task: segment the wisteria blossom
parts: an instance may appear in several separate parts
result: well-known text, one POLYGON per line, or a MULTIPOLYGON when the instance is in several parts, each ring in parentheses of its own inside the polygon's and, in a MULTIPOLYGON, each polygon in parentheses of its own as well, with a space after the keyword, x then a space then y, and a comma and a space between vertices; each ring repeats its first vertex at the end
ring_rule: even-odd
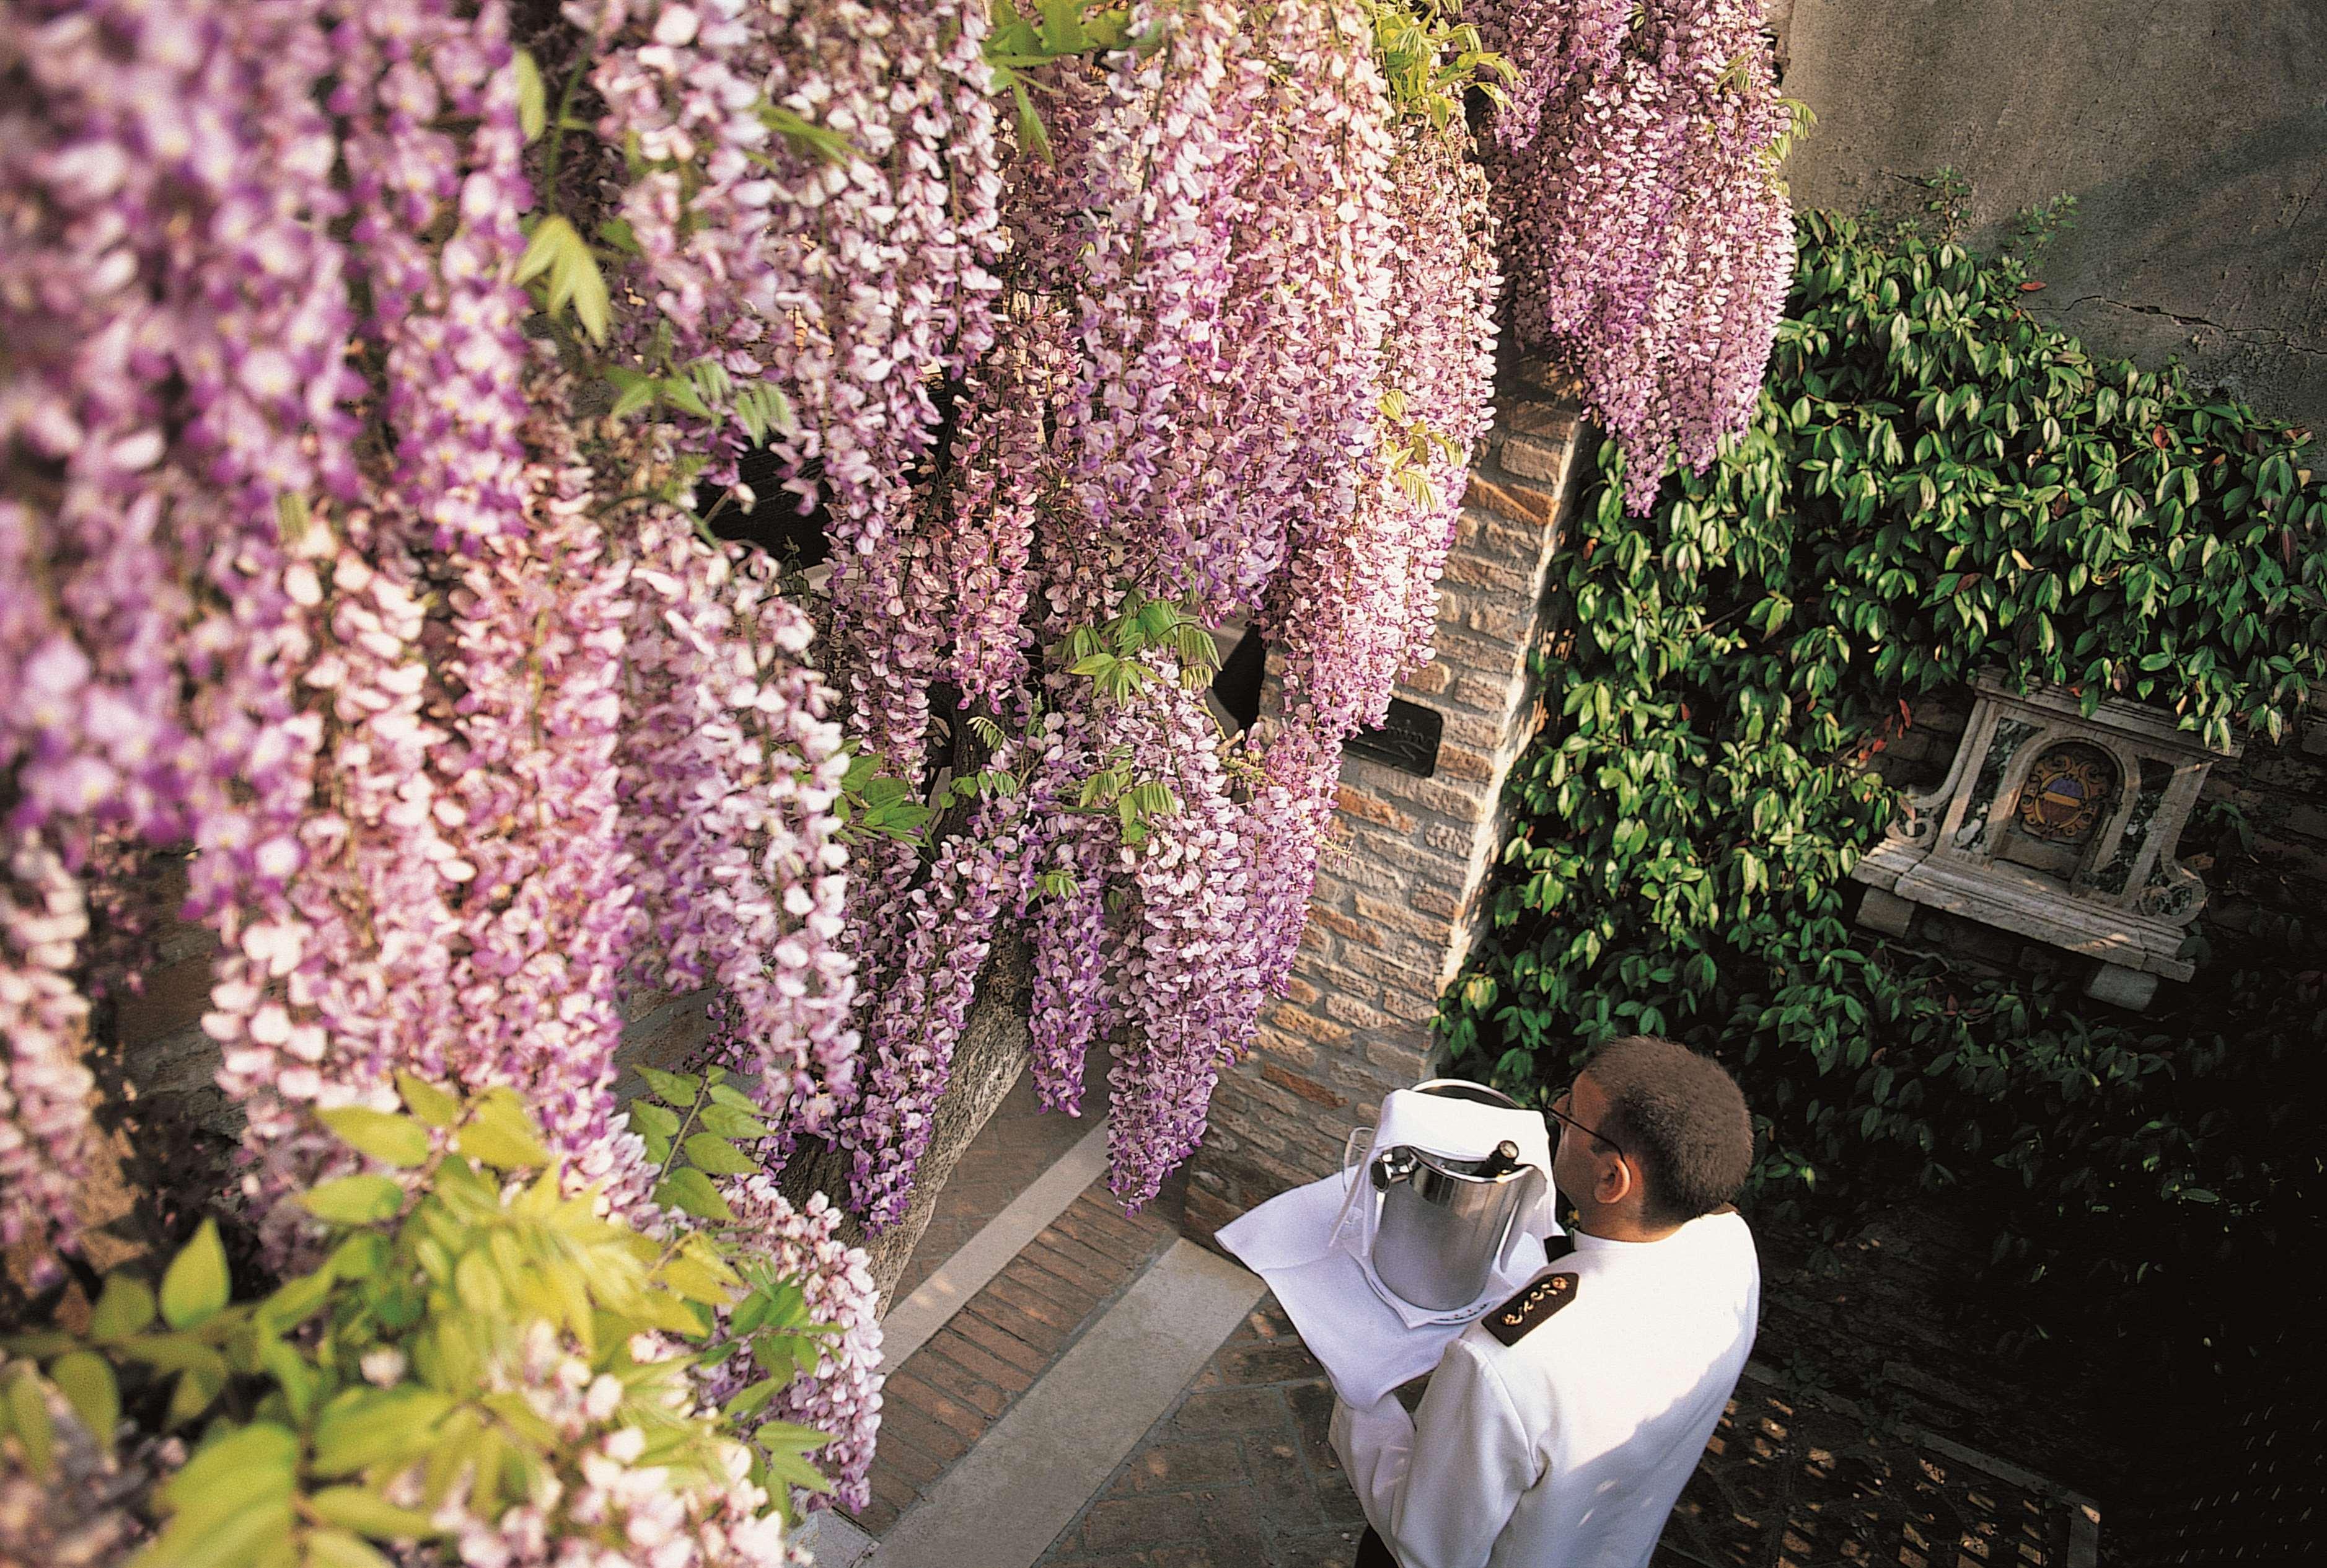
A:
MULTIPOLYGON (((128 5, 17 5, 0 16, 0 449, 7 455, 9 495, 0 512, 0 763, 14 864, 30 868, 37 908, 51 901, 57 866, 96 876, 125 857, 92 858, 98 844, 193 846, 192 910, 238 940, 255 910, 277 910, 304 858, 295 831, 319 732, 293 700, 290 674, 303 658, 299 611, 285 588, 281 517, 285 500, 351 493, 354 378, 343 366, 352 322, 341 252, 324 230, 341 210, 332 130, 314 93, 331 61, 317 5, 195 4, 162 9, 128 5)), ((42 940, 9 953, 1 986, 52 1020, 17 1048, 23 1071, 58 1016, 50 988, 73 964, 42 940)), ((17 1113, 61 1172, 87 1107, 18 1090, 17 1113)), ((41 1183, 0 1186, 0 1227, 21 1228, 41 1183)))
MULTIPOLYGON (((753 1417, 754 1423, 781 1420, 830 1434, 831 1442, 811 1455, 833 1488, 830 1502, 851 1512, 861 1512, 869 1499, 869 1473, 882 1400, 880 1303, 862 1252, 837 1238, 842 1212, 821 1192, 795 1207, 763 1173, 731 1179, 722 1189, 742 1231, 764 1249, 765 1261, 780 1275, 799 1280, 808 1318, 834 1329, 816 1367, 799 1374, 753 1417)), ((731 1358, 706 1382, 706 1399, 723 1403, 762 1375, 748 1357, 731 1358)))
MULTIPOLYGON (((1491 2, 1481 18, 1522 73, 1486 142, 1398 103, 1376 59, 1369 0, 1139 0, 1129 45, 990 66, 985 0, 15 0, 0 13, 0 1235, 55 1271, 90 1147, 89 997, 136 979, 130 886, 166 861, 219 943, 202 1026, 245 1128, 230 1205, 281 1265, 317 1239, 294 1195, 363 1162, 314 1113, 396 1104, 394 1076, 521 1092, 569 1185, 659 1235, 684 1226, 612 1095, 625 1015, 667 995, 710 1011, 706 1055, 752 1092, 771 1130, 724 1188, 742 1235, 839 1335, 762 1416, 818 1426, 842 1503, 861 1504, 880 1405, 874 1288, 833 1200, 778 1190, 798 1141, 821 1137, 850 1157, 849 1209, 875 1228, 905 1215, 988 958, 1014 932, 1033 945, 1033 1072, 1046 1106, 1078 1113, 1088 1051, 1108 1051, 1113 1190, 1139 1205, 1199 1142, 1211 1093, 1293 963, 1347 742, 1426 656, 1471 447, 1486 425, 1504 257, 1519 333, 1575 369, 1631 455, 1627 499, 1641 505, 1669 460, 1702 465, 1753 398, 1791 252, 1767 156, 1784 124, 1749 0, 1491 2), (694 511, 698 488, 827 520, 831 569, 820 602, 694 511), (1263 638, 1276 678, 1262 722, 1228 734, 1203 701, 1216 627, 1263 638), (864 777, 933 807, 918 832, 866 826, 864 777), (773 494, 734 483, 753 446, 775 458, 773 494)), ((465 1563, 568 1563, 566 1524, 617 1524, 659 1564, 778 1563, 790 1552, 757 1486, 665 1489, 565 1346, 539 1344, 525 1385, 580 1467, 565 1498, 444 1523, 465 1563)))
POLYGON ((949 842, 896 919, 895 963, 875 981, 864 1098, 841 1128, 860 1175, 853 1201, 875 1223, 901 1209, 995 919, 1021 913, 1035 938, 1034 1073, 1047 1104, 1077 1107, 1085 1051, 1112 1043, 1112 1181, 1128 1203, 1145 1202, 1200 1138, 1212 1084, 1247 1042, 1293 960, 1347 735, 1379 718, 1396 677, 1427 657, 1435 577, 1451 539, 1467 451, 1486 418, 1497 275, 1486 246, 1486 186, 1458 137, 1397 127, 1360 6, 1301 0, 1266 7, 1150 5, 1131 17, 1154 45, 1057 79, 1046 128, 1053 163, 1015 162, 1003 203, 1014 246, 1001 270, 1011 322, 986 364, 961 383, 949 445, 901 548, 987 573, 1023 618, 1013 628, 965 593, 959 613, 835 630, 883 649, 865 658, 902 662, 934 622, 960 626, 949 671, 987 715, 1043 714, 1042 741, 1018 752, 1023 793, 981 805, 969 847, 949 842), (1186 649, 1143 653, 1143 690, 1126 704, 1042 658, 1068 633, 1156 599, 1180 603, 1201 623, 1249 618, 1284 657, 1283 698, 1266 737, 1225 737, 1182 680, 1186 649), (1123 820, 1089 789, 1111 772, 1168 791, 1169 809, 1123 820), (991 453, 1010 443, 1009 492, 998 490, 991 453), (964 496, 986 501, 982 525, 958 509, 964 496))
POLYGON ((52 850, 22 837, 0 869, 0 1039, 6 1051, 0 1062, 0 1245, 14 1249, 35 1226, 70 1235, 76 1188, 82 1174, 89 1098, 95 1081, 81 1059, 89 1006, 70 975, 77 945, 88 930, 84 891, 52 850))
POLYGON ((1511 49, 1524 73, 1495 129, 1492 167, 1520 341, 1548 351, 1580 379, 1588 407, 1623 444, 1627 508, 1644 512, 1670 462, 1702 471, 1724 439, 1744 428, 1761 384, 1793 265, 1791 213, 1775 178, 1775 149, 1791 120, 1776 89, 1761 0, 1651 0, 1639 7, 1579 2, 1564 31, 1547 19, 1561 7, 1495 0, 1484 19, 1489 37, 1511 49))
MULTIPOLYGON (((537 1320, 501 1379, 556 1442, 563 1475, 524 1501, 486 1518, 472 1512, 464 1483, 430 1511, 422 1467, 413 1466, 388 1482, 384 1495, 397 1506, 428 1510, 450 1547, 439 1560, 470 1568, 574 1568, 626 1561, 646 1561, 660 1568, 805 1568, 807 1554, 790 1545, 767 1491, 751 1479, 749 1453, 740 1442, 728 1446, 725 1482, 676 1484, 670 1467, 650 1460, 647 1431, 615 1422, 625 1391, 614 1376, 596 1371, 543 1320, 537 1320), (627 1550, 601 1551, 591 1537, 611 1533, 627 1550)), ((679 1348, 651 1335, 632 1340, 632 1353, 646 1369, 674 1358, 679 1348)))

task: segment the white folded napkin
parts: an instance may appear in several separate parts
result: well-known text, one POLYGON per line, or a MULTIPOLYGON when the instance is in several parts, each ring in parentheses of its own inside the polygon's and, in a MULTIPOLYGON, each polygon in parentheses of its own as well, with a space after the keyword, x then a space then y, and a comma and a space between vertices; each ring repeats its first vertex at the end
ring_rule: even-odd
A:
POLYGON ((1304 1263, 1263 1263, 1258 1255, 1301 1249, 1286 1245, 1304 1236, 1322 1243, 1332 1226, 1341 1199, 1339 1179, 1329 1178, 1282 1194, 1240 1217, 1218 1233, 1220 1243, 1263 1275, 1343 1401, 1358 1408, 1369 1408, 1403 1384, 1435 1368, 1446 1346, 1472 1320, 1509 1294, 1542 1266, 1544 1256, 1539 1241, 1519 1249, 1520 1278, 1499 1288, 1475 1309, 1412 1324, 1391 1304, 1396 1296, 1369 1280, 1369 1272, 1354 1253, 1331 1245, 1307 1247, 1314 1255, 1304 1263))
POLYGON ((1541 1114, 1401 1089, 1385 1097, 1364 1161, 1347 1172, 1292 1190, 1257 1207, 1218 1232, 1220 1242, 1266 1279, 1346 1401, 1362 1406, 1435 1366, 1446 1343, 1466 1324, 1519 1288, 1543 1264, 1542 1238, 1558 1234, 1547 1131, 1541 1114), (1370 1263, 1370 1246, 1382 1198, 1366 1176, 1366 1166, 1380 1153, 1404 1144, 1452 1159, 1481 1160, 1506 1139, 1519 1145, 1520 1162, 1539 1171, 1479 1297, 1452 1312, 1408 1303, 1380 1282, 1370 1263))

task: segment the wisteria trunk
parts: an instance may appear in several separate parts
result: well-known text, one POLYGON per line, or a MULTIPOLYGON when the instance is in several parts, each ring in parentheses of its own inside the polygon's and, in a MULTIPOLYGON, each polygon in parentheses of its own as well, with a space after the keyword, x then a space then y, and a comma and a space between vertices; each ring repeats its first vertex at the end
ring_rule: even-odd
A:
MULTIPOLYGON (((1020 932, 1007 929, 999 934, 978 979, 977 991, 953 1055, 949 1084, 931 1111, 932 1130, 929 1146, 920 1158, 911 1199, 897 1220, 876 1233, 868 1233, 856 1215, 845 1214, 838 1238, 865 1252, 884 1313, 958 1161, 1018 1080, 1030 1058, 1029 1020, 1033 978, 1033 953, 1020 932)), ((780 1178, 780 1189, 798 1204, 816 1191, 845 1193, 852 1175, 853 1154, 806 1137, 780 1178)))

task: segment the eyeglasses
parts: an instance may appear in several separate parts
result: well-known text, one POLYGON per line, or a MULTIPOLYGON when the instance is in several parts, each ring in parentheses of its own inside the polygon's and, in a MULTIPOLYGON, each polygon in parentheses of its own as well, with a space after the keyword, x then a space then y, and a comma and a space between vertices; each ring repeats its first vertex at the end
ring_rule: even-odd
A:
POLYGON ((1572 1085, 1546 1106, 1547 1112, 1566 1126, 1572 1127, 1590 1137, 1612 1148, 1620 1157, 1630 1158, 1623 1148, 1612 1138, 1574 1118, 1563 1107, 1572 1102, 1573 1087, 1572 1085))

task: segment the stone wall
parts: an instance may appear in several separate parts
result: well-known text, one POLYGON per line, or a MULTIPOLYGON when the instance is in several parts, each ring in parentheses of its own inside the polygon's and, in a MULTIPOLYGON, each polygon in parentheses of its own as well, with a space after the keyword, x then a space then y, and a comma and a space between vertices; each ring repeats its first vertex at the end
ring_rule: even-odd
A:
POLYGON ((2108 355, 2129 355, 2153 367, 2179 355, 2202 383, 2220 382, 2276 417, 2327 429, 2327 5, 2313 0, 1793 0, 1773 12, 1787 61, 1783 90, 1810 105, 1818 121, 1784 171, 1800 206, 1903 211, 1923 198, 1911 180, 1949 165, 1974 182, 1974 239, 1986 244, 2008 232, 2015 211, 2064 193, 2078 198, 2077 221, 2043 256, 2039 272, 2049 286, 2026 297, 2031 310, 2108 355))
POLYGON ((1381 1096, 1436 1074, 1438 1061, 1429 1027, 1438 995, 1467 956, 1481 914, 1481 896, 1509 825, 1500 802, 1505 779, 1539 724, 1538 686, 1529 660, 1546 636, 1547 586, 1565 509, 1582 483, 1587 434, 1574 406, 1534 368, 1514 368, 1500 390, 1498 421, 1473 470, 1455 543, 1441 584, 1435 658, 1396 694, 1442 716, 1444 727, 1434 774, 1425 779, 1361 757, 1345 761, 1335 845, 1322 860, 1306 935, 1285 997, 1266 1011, 1254 1049, 1216 1089, 1206 1141, 1192 1161, 1187 1227, 1201 1237, 1265 1198, 1337 1170, 1349 1128, 1371 1120, 1381 1096))

